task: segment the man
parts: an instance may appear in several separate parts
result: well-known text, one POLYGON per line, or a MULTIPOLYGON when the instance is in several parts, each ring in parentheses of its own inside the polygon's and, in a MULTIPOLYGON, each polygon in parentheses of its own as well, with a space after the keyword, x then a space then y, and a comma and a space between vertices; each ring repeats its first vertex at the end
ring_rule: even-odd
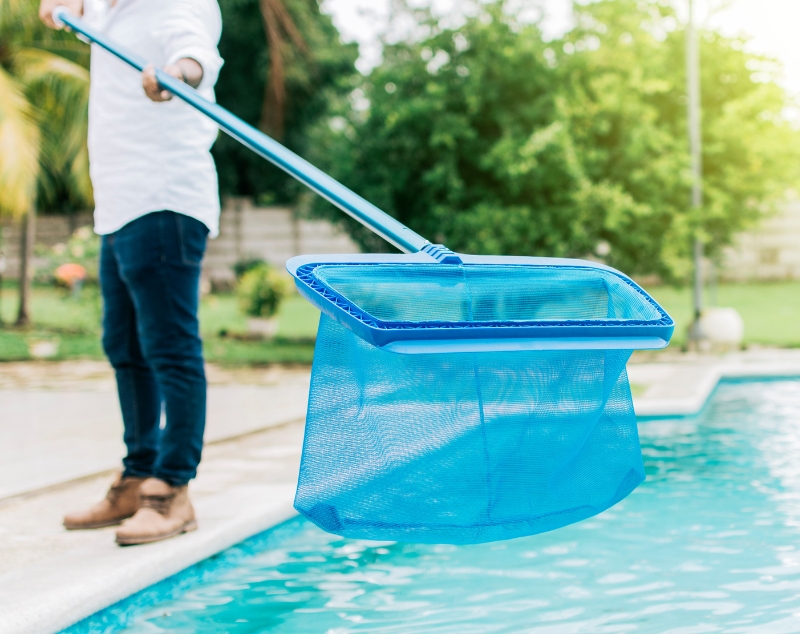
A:
MULTIPOLYGON (((197 315, 199 281, 207 237, 218 234, 219 208, 216 170, 209 150, 217 135, 217 126, 190 107, 161 89, 150 66, 142 75, 96 45, 92 45, 88 143, 95 202, 95 231, 102 236, 100 278, 103 300, 103 347, 116 373, 127 451, 122 471, 103 501, 87 510, 65 516, 66 529, 85 529, 122 524, 115 537, 120 545, 154 542, 195 529, 197 525, 188 494, 188 482, 195 477, 202 452, 206 405, 206 383, 197 315), (163 403, 166 416, 165 428, 159 428, 163 403)), ((207 99, 214 99, 213 89, 222 63, 216 48, 221 34, 221 18, 217 0, 40 0, 40 18, 54 29, 52 10, 61 5, 175 77, 197 88, 207 99)))

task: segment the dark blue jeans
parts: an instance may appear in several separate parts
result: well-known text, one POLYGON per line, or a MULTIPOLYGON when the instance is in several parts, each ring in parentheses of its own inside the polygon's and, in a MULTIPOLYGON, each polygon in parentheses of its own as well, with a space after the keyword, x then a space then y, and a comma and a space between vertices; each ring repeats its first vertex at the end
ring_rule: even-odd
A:
POLYGON ((116 232, 103 237, 100 258, 100 280, 104 305, 103 322, 103 346, 116 375, 127 453, 124 461, 124 476, 157 477, 175 486, 183 485, 194 477, 201 458, 206 411, 206 383, 198 321, 199 283, 208 230, 201 221, 169 211, 148 214, 131 222, 116 232), (160 430, 162 401, 166 412, 166 427, 160 430))

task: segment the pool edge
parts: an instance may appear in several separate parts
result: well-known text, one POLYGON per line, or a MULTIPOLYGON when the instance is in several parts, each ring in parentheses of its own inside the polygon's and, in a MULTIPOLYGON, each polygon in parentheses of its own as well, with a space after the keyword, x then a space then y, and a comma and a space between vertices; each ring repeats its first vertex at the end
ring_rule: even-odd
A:
POLYGON ((639 421, 696 416, 703 410, 720 384, 724 382, 793 379, 800 378, 800 356, 791 354, 798 359, 785 360, 785 353, 772 358, 754 359, 745 354, 733 355, 708 364, 630 364, 628 369, 632 384, 635 380, 640 368, 657 366, 664 367, 670 366, 677 375, 694 372, 694 376, 682 381, 677 377, 665 377, 654 382, 660 387, 664 384, 672 383, 676 389, 668 390, 660 390, 660 394, 649 396, 650 389, 642 396, 634 397, 634 410, 639 421))
POLYGON ((158 543, 134 547, 141 556, 130 558, 131 548, 122 549, 110 543, 103 557, 81 560, 81 553, 72 553, 73 566, 82 566, 84 582, 70 581, 65 574, 70 568, 63 559, 44 565, 34 565, 23 573, 15 573, 13 597, 4 597, 5 608, 0 611, 0 632, 25 634, 30 633, 58 632, 146 588, 295 516, 293 505, 295 486, 287 484, 243 487, 221 492, 209 499, 197 511, 202 525, 198 531, 158 543), (92 568, 89 583, 85 575, 87 567, 92 568), (242 508, 252 509, 243 513, 242 508))

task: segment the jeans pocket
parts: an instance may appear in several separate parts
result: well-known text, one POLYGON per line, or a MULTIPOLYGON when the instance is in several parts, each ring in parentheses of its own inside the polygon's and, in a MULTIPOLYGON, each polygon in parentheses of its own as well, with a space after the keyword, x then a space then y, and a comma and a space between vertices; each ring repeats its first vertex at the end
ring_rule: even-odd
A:
POLYGON ((175 213, 178 237, 182 262, 187 265, 200 267, 204 256, 209 230, 202 222, 191 217, 175 213))

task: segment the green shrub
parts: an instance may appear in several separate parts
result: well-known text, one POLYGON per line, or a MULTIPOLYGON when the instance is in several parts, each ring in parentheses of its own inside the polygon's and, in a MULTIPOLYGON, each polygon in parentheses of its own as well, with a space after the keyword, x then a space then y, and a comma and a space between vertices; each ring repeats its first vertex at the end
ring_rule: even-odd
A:
POLYGON ((273 267, 264 262, 243 274, 237 287, 237 292, 242 312, 251 317, 271 317, 276 313, 282 300, 288 293, 290 288, 288 280, 273 267))
POLYGON ((266 264, 265 260, 258 258, 248 258, 239 260, 234 264, 232 268, 237 281, 241 280, 243 276, 252 269, 257 268, 266 264))

